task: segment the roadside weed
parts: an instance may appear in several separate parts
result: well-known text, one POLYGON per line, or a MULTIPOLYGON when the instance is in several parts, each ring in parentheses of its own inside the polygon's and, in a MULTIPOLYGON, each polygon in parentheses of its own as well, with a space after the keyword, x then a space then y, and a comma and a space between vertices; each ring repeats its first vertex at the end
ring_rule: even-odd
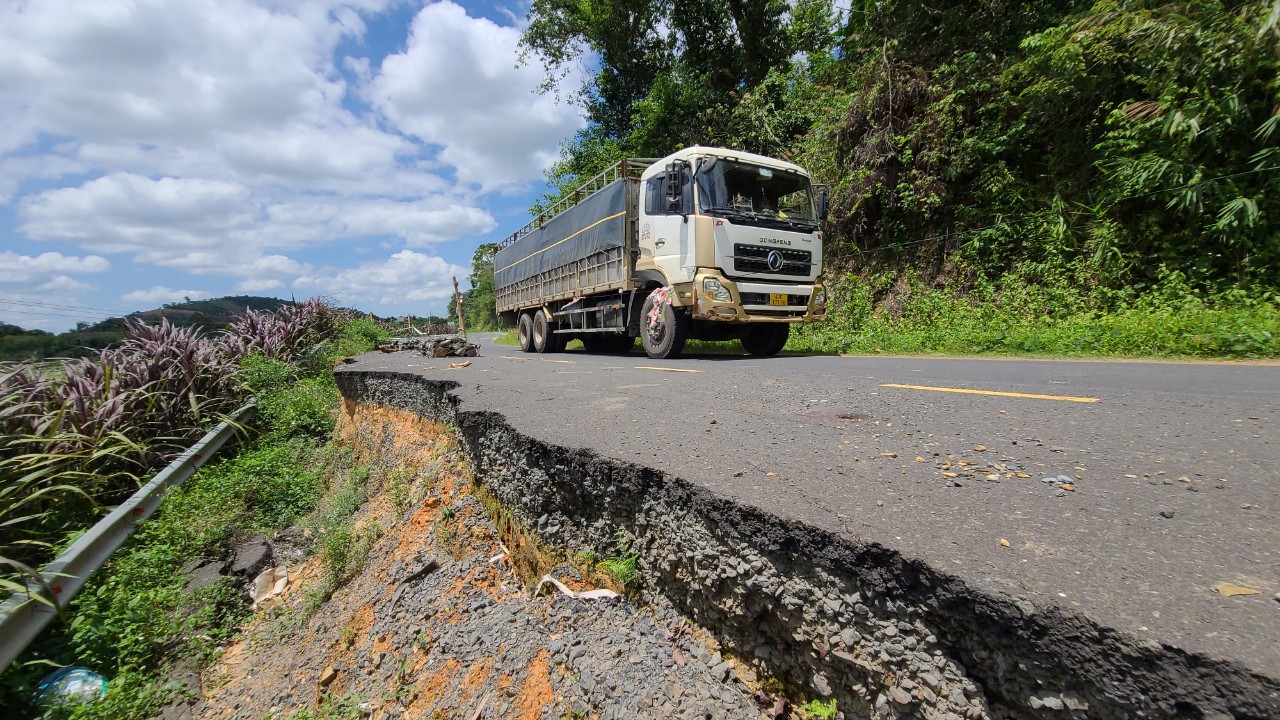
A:
POLYGON ((834 698, 825 703, 821 700, 813 699, 799 708, 805 713, 807 717, 817 720, 833 720, 837 714, 837 702, 834 698))

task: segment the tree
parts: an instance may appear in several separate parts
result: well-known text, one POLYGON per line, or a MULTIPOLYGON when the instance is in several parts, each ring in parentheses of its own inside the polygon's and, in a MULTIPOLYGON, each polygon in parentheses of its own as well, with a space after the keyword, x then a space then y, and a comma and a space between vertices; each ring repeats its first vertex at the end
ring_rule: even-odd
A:
POLYGON ((537 56, 548 70, 543 89, 576 92, 587 112, 589 127, 562 147, 562 158, 548 172, 548 181, 560 194, 540 199, 539 208, 627 154, 657 157, 691 144, 714 144, 732 137, 733 112, 751 90, 779 70, 785 76, 796 56, 827 55, 835 45, 832 31, 836 15, 829 0, 534 0, 521 43, 525 59, 537 56), (572 66, 590 54, 598 54, 600 66, 581 89, 560 87, 572 66))
MULTIPOLYGON (((473 254, 472 270, 468 278, 471 287, 462 293, 463 299, 463 310, 467 331, 495 330, 501 328, 501 322, 496 313, 496 294, 493 267, 493 257, 497 250, 497 243, 482 243, 473 254)), ((447 313, 449 321, 453 323, 457 322, 456 302, 451 296, 447 313)))

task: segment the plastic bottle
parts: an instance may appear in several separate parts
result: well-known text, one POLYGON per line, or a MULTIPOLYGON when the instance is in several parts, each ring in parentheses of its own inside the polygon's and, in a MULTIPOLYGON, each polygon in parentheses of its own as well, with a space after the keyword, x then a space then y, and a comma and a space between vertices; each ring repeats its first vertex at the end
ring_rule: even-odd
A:
POLYGON ((34 699, 37 705, 45 708, 60 706, 71 703, 98 701, 107 691, 107 681, 105 677, 85 667, 69 666, 54 671, 41 680, 37 687, 34 699))

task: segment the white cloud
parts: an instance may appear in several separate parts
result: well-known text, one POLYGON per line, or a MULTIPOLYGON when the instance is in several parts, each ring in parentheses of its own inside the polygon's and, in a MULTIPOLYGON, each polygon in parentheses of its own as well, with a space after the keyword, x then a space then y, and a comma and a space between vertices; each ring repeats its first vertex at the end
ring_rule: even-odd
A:
POLYGON ((20 230, 32 238, 47 240, 66 240, 102 252, 136 252, 143 261, 156 262, 192 250, 215 247, 235 231, 248 229, 255 219, 255 208, 251 201, 249 189, 236 183, 187 178, 161 178, 156 180, 129 173, 116 173, 92 180, 79 187, 53 190, 25 199, 20 209, 24 221, 20 230))
POLYGON ((342 238, 393 236, 415 246, 488 232, 497 225, 492 215, 480 209, 456 203, 444 196, 409 201, 340 197, 295 197, 268 206, 257 200, 249 187, 233 182, 187 178, 152 179, 129 173, 116 173, 92 180, 78 187, 56 189, 26 198, 21 205, 22 232, 35 239, 71 241, 99 252, 132 252, 141 261, 203 273, 231 273, 235 267, 262 261, 262 251, 323 243, 342 238))
POLYGON ((278 279, 254 279, 250 278, 242 281, 236 284, 233 289, 237 292, 254 293, 274 291, 284 287, 284 282, 278 279))
POLYGON ((42 0, 7 4, 0 11, 0 82, 0 104, 8 108, 0 123, 7 146, 14 147, 30 141, 40 132, 94 140, 123 140, 157 144, 206 140, 216 133, 277 127, 302 114, 324 115, 346 88, 326 73, 333 43, 352 30, 330 20, 320 6, 300 7, 294 13, 244 0, 42 0))
MULTIPOLYGON (((104 273, 111 269, 111 263, 100 255, 86 255, 82 256, 64 255, 59 252, 43 252, 39 255, 20 255, 16 252, 6 250, 0 253, 0 289, 9 292, 39 291, 64 293, 90 290, 90 284, 79 281, 71 275, 87 273, 104 273)), ((59 302, 64 300, 64 296, 49 301, 59 302)))
POLYGON ((335 296, 341 304, 369 301, 384 305, 402 305, 407 302, 417 302, 447 298, 452 292, 452 278, 465 276, 468 270, 437 257, 410 250, 402 250, 383 260, 364 263, 357 267, 338 271, 318 272, 300 276, 294 283, 294 287, 323 295, 335 296))
POLYGON ((27 279, 65 273, 100 273, 108 271, 112 264, 106 259, 98 255, 78 256, 69 256, 54 252, 47 252, 34 256, 23 255, 10 251, 0 252, 0 284, 15 283, 27 279))
POLYGON ((535 91, 542 79, 542 69, 532 65, 518 66, 518 28, 500 26, 488 20, 469 17, 462 7, 445 0, 424 7, 414 19, 406 49, 384 59, 368 90, 371 102, 403 131, 443 148, 439 159, 456 168, 459 179, 488 189, 535 178, 558 157, 558 143, 584 125, 579 109, 535 91))
POLYGON ((121 299, 127 302, 146 303, 156 304, 189 300, 199 300, 211 296, 208 292, 196 290, 175 290, 158 285, 146 290, 137 290, 122 294, 121 299))
POLYGON ((534 92, 543 75, 538 67, 516 67, 519 30, 474 17, 450 0, 428 4, 416 13, 400 51, 379 59, 388 37, 369 43, 370 57, 345 57, 346 49, 386 27, 376 13, 414 0, 0 0, 0 205, 13 205, 12 223, 0 224, 0 248, 24 235, 66 253, 0 254, 0 287, 44 297, 98 291, 94 304, 109 304, 131 287, 153 287, 127 294, 133 300, 152 303, 211 294, 171 287, 230 287, 241 292, 266 292, 314 283, 381 302, 432 299, 448 294, 438 280, 468 271, 437 256, 439 244, 491 232, 498 223, 485 205, 485 193, 525 187, 557 156, 557 144, 583 124, 579 109, 534 92), (364 253, 414 248, 356 268, 316 269, 325 246, 337 247, 352 265, 364 253), (91 287, 82 276, 111 269, 106 255, 131 274, 109 277, 111 290, 91 287), (357 275, 374 270, 390 290, 370 295, 357 275))

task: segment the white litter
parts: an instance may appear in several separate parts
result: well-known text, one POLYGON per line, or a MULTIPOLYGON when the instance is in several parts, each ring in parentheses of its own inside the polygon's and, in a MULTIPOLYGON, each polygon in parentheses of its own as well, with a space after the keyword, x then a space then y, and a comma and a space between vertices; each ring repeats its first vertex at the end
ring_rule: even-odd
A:
POLYGON ((564 594, 575 599, 590 600, 618 597, 618 593, 607 589, 600 589, 585 591, 574 591, 555 578, 549 575, 544 575, 538 587, 537 594, 540 594, 543 586, 550 582, 564 594))
POLYGON ((249 592, 255 610, 266 601, 284 592, 288 584, 287 569, 283 566, 278 566, 264 571, 255 577, 249 592))

